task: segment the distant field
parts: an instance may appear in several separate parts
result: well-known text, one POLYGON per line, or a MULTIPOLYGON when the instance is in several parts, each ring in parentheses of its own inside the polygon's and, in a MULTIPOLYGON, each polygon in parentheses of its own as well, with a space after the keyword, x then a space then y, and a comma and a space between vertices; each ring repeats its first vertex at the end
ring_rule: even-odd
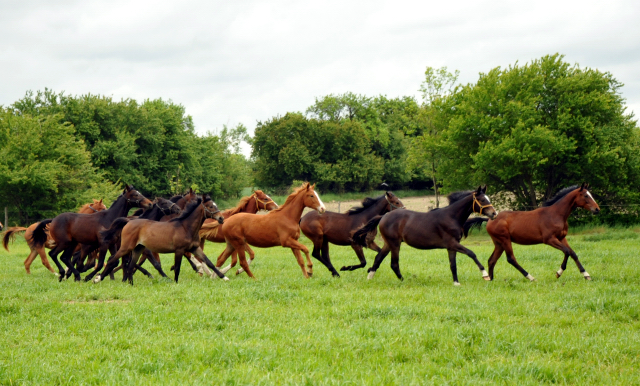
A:
MULTIPOLYGON (((179 285, 167 280, 150 280, 137 274, 134 287, 113 280, 98 284, 59 282, 36 260, 29 277, 22 266, 28 247, 20 240, 0 255, 0 384, 388 384, 640 384, 640 263, 638 257, 640 229, 589 228, 571 236, 569 240, 594 280, 586 283, 572 261, 561 280, 554 277, 563 254, 546 246, 516 247, 516 257, 538 281, 530 283, 502 258, 496 268, 496 282, 484 282, 471 259, 459 255, 458 266, 461 287, 453 287, 445 251, 419 251, 403 246, 399 263, 406 280, 399 282, 385 261, 373 281, 366 280, 366 271, 345 272, 336 280, 314 259, 314 278, 305 281, 289 249, 256 250, 257 260, 251 265, 257 280, 235 275, 226 283, 198 277, 184 263, 179 285)), ((486 262, 493 246, 483 231, 464 242, 486 262)), ((349 247, 330 247, 335 267, 354 263, 357 259, 349 247)), ((205 253, 216 256, 222 247, 208 243, 205 253)), ((163 266, 168 270, 172 259, 163 257, 163 266)), ((370 264, 375 253, 366 251, 370 264)))

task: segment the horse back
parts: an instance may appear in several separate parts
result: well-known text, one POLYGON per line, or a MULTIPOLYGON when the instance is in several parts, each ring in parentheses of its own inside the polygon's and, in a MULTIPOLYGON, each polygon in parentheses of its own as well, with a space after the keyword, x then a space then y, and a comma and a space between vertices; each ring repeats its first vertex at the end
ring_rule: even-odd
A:
POLYGON ((547 207, 535 209, 531 211, 501 211, 494 220, 490 220, 487 225, 487 231, 492 238, 509 238, 512 242, 523 245, 531 245, 543 243, 547 239, 552 236, 562 238, 566 233, 566 221, 561 217, 556 215, 547 207))
POLYGON ((67 241, 75 241, 81 244, 93 244, 98 242, 98 232, 107 228, 100 223, 102 216, 99 215, 105 211, 94 214, 84 214, 67 212, 56 217, 49 226, 49 231, 51 236, 56 242, 67 241))
POLYGON ((223 225, 223 231, 226 240, 232 242, 245 242, 253 246, 262 247, 269 247, 280 246, 282 238, 292 237, 297 239, 299 236, 300 229, 297 221, 283 221, 287 217, 273 216, 279 212, 271 212, 266 215, 262 215, 247 213, 239 213, 230 217, 223 225))

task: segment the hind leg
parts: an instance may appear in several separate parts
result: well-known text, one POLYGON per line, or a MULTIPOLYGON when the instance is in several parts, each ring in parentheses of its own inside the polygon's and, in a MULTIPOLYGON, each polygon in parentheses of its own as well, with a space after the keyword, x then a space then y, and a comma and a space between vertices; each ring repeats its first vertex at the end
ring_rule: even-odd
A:
MULTIPOLYGON (((255 258, 255 254, 248 244, 245 244, 245 249, 247 250, 245 251, 249 253, 249 260, 247 260, 247 264, 250 265, 255 258)), ((232 254, 232 266, 236 265, 235 264, 235 261, 237 261, 237 253, 232 254)), ((244 269, 240 268, 236 271, 236 275, 238 275, 244 272, 244 269)))
POLYGON ((203 261, 203 263, 214 272, 216 276, 211 275, 212 278, 218 277, 226 281, 229 280, 222 272, 215 267, 215 266, 208 258, 200 247, 197 247, 193 252, 194 255, 203 261))
MULTIPOLYGON (((80 281, 80 275, 79 271, 75 268, 74 263, 72 259, 73 254, 75 250, 76 244, 72 244, 72 246, 65 249, 61 257, 61 261, 67 265, 68 270, 67 274, 70 276, 73 273, 75 281, 80 281)), ((60 277, 61 282, 65 277, 60 277)))
POLYGON ((507 258, 508 263, 515 267, 521 274, 531 281, 534 281, 535 279, 532 275, 527 272, 524 268, 520 266, 515 257, 513 251, 511 241, 509 240, 504 247, 507 258))
POLYGON ((46 255, 44 247, 38 249, 35 251, 39 254, 42 263, 51 273, 56 274, 55 270, 52 268, 46 255))
MULTIPOLYGON (((228 257, 232 255, 237 251, 235 247, 229 242, 227 242, 227 245, 225 249, 220 255, 217 260, 216 266, 219 267, 228 259, 228 257)), ((229 265, 223 268, 219 268, 220 271, 224 274, 230 270, 230 269, 236 265, 237 261, 232 259, 232 263, 229 265)), ((237 257, 237 252, 236 255, 237 257)))
POLYGON ((321 254, 314 243, 314 248, 312 254, 315 258, 323 264, 331 272, 333 277, 340 277, 339 273, 335 269, 331 262, 329 252, 329 243, 327 239, 323 237, 321 248, 321 254))
POLYGON ((372 267, 368 270, 368 274, 367 278, 372 279, 383 261, 390 252, 395 249, 399 255, 399 245, 390 245, 386 240, 385 243, 381 250, 378 253, 375 258, 372 267))
POLYGON ((390 265, 392 269, 398 278, 402 281, 404 280, 399 267, 399 248, 395 249, 391 249, 391 261, 390 265))
POLYGON ((238 256, 239 260, 241 266, 247 274, 247 275, 253 279, 255 279, 255 277, 252 273, 249 268, 249 264, 247 262, 244 249, 244 245, 239 245, 235 250, 238 252, 238 256))
POLYGON ((484 267, 477 258, 476 254, 472 251, 462 245, 456 240, 452 239, 447 250, 462 253, 470 257, 476 264, 482 275, 485 280, 490 280, 489 274, 487 272, 484 267))
POLYGON ((51 251, 50 249, 49 255, 52 259, 56 265, 59 271, 58 276, 61 277, 65 274, 65 270, 60 263, 57 258, 58 254, 63 251, 62 245, 58 244, 51 251))
POLYGON ((488 261, 489 277, 490 280, 493 280, 494 276, 494 267, 504 251, 504 248, 499 244, 495 242, 494 243, 494 250, 488 261))
MULTIPOLYGON (((30 269, 30 267, 33 261, 34 261, 38 254, 36 250, 32 249, 31 248, 30 253, 24 262, 25 269, 27 274, 31 274, 30 269)), ((49 268, 51 270, 52 270, 50 266, 49 268)))

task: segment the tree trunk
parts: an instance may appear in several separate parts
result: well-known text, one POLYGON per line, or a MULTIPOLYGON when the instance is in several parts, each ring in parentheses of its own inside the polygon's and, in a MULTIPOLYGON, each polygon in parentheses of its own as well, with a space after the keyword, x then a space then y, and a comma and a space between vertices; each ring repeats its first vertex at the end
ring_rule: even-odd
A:
POLYGON ((439 194, 437 184, 436 174, 435 170, 435 166, 432 163, 432 177, 435 195, 436 204, 436 208, 439 208, 439 194))

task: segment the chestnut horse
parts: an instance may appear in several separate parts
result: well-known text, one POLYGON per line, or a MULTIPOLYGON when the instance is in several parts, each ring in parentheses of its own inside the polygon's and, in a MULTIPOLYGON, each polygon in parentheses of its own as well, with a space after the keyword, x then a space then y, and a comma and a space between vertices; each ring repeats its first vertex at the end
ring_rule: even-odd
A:
MULTIPOLYGON (((341 277, 331 263, 329 255, 329 243, 344 246, 351 246, 360 261, 360 265, 343 266, 340 271, 352 271, 366 266, 366 261, 362 246, 352 241, 351 235, 375 216, 382 215, 395 209, 404 209, 402 202, 391 192, 387 191, 384 195, 376 198, 365 198, 362 202, 362 206, 351 208, 347 213, 327 212, 321 215, 315 211, 311 211, 301 218, 300 229, 314 244, 312 255, 327 267, 334 277, 341 277)), ((367 247, 379 253, 380 249, 371 237, 367 242, 367 247)))
POLYGON ((132 285, 133 283, 132 273, 140 255, 145 248, 157 253, 174 253, 175 259, 175 281, 178 282, 182 258, 185 252, 191 252, 200 258, 221 278, 229 280, 219 271, 215 267, 202 251, 199 244, 199 231, 205 218, 213 218, 219 221, 224 222, 216 206, 206 194, 204 198, 198 198, 196 202, 189 203, 180 216, 167 222, 160 222, 143 219, 130 220, 126 219, 118 219, 108 230, 101 232, 101 238, 106 239, 112 238, 114 233, 121 229, 121 246, 115 255, 110 258, 104 271, 95 277, 94 282, 98 283, 116 266, 119 259, 129 253, 133 253, 126 275, 132 285))
MULTIPOLYGON (((270 211, 278 208, 278 205, 266 194, 261 190, 255 190, 251 196, 243 197, 239 202, 235 208, 225 210, 220 213, 225 220, 238 213, 248 213, 255 214, 260 210, 270 211)), ((200 231, 200 245, 203 250, 204 246, 206 240, 218 243, 222 243, 226 242, 222 229, 218 222, 211 219, 206 219, 200 231)), ((199 274, 205 273, 210 276, 214 275, 207 269, 206 265, 201 265, 197 271, 199 274)), ((254 261, 255 255, 252 249, 246 244, 246 249, 250 256, 250 261, 254 261)), ((232 264, 234 267, 237 262, 237 251, 232 252, 232 264)), ((219 265, 225 264, 223 260, 219 265)), ((241 273, 240 269, 237 274, 241 273)))
POLYGON ((375 229, 378 224, 381 235, 384 241, 384 246, 376 256, 373 266, 369 269, 368 279, 372 279, 383 260, 391 252, 391 267, 399 279, 403 280, 399 266, 399 252, 402 241, 417 249, 447 249, 454 285, 460 285, 457 275, 456 256, 458 252, 466 254, 476 263, 484 278, 488 281, 489 277, 482 265, 477 259, 475 253, 460 244, 463 235, 469 230, 465 227, 465 223, 472 212, 492 217, 496 217, 496 212, 486 194, 486 186, 473 191, 467 191, 451 193, 448 197, 449 203, 447 207, 432 210, 425 213, 407 210, 393 211, 381 216, 377 216, 354 234, 353 240, 364 245, 367 234, 375 229))
MULTIPOLYGON (((296 258, 305 278, 309 278, 313 272, 313 267, 307 247, 298 241, 300 233, 299 222, 304 208, 308 207, 316 210, 320 213, 324 213, 325 207, 313 186, 306 181, 302 186, 296 189, 286 200, 282 206, 264 215, 245 213, 239 213, 226 220, 223 229, 227 245, 225 250, 219 258, 216 265, 220 266, 234 251, 238 252, 241 267, 251 278, 255 278, 251 272, 245 256, 245 251, 248 244, 264 248, 279 246, 290 248, 296 258), (306 270, 300 251, 305 253, 308 265, 306 270)), ((230 265, 221 270, 225 274, 233 265, 230 265)))
MULTIPOLYGON (((3 237, 3 247, 9 252, 8 246, 9 240, 14 241, 16 233, 25 231, 24 237, 30 248, 30 253, 24 263, 27 274, 30 274, 30 269, 31 265, 37 256, 40 256, 43 265, 56 276, 59 274, 51 267, 45 252, 45 248, 52 249, 55 245, 52 239, 48 236, 44 246, 37 248, 31 244, 33 230, 37 227, 39 223, 35 223, 27 227, 12 227, 7 229, 3 237)), ((93 199, 93 203, 83 205, 78 211, 78 213, 90 214, 105 210, 107 209, 102 200, 97 200, 93 199)))
POLYGON ((551 199, 543 203, 543 207, 530 211, 503 211, 494 219, 489 221, 487 225, 487 231, 491 237, 495 247, 493 252, 488 262, 490 280, 494 279, 494 268, 502 253, 506 251, 507 261, 531 281, 535 280, 533 276, 528 273, 518 264, 513 252, 512 243, 527 245, 531 245, 544 243, 563 252, 564 258, 560 268, 556 273, 556 278, 560 277, 567 266, 568 256, 572 257, 580 272, 586 280, 592 280, 580 262, 577 255, 568 244, 566 237, 568 230, 568 218, 573 209, 579 207, 589 210, 596 215, 601 210, 588 189, 588 184, 584 183, 580 186, 572 186, 561 190, 551 199))
POLYGON ((76 281, 80 281, 80 273, 75 267, 76 261, 84 261, 85 257, 96 248, 100 247, 98 266, 94 272, 102 268, 105 256, 108 250, 108 245, 101 245, 99 232, 108 228, 116 218, 126 216, 131 207, 150 207, 153 203, 128 184, 122 194, 116 200, 109 209, 93 214, 62 213, 53 219, 42 220, 33 233, 33 243, 36 247, 41 246, 45 243, 47 236, 44 230, 47 224, 51 223, 49 233, 56 245, 48 254, 60 270, 60 280, 64 279, 64 270, 58 261, 57 256, 60 252, 64 251, 61 259, 74 275, 76 281), (80 254, 72 256, 77 244, 81 245, 80 254))

